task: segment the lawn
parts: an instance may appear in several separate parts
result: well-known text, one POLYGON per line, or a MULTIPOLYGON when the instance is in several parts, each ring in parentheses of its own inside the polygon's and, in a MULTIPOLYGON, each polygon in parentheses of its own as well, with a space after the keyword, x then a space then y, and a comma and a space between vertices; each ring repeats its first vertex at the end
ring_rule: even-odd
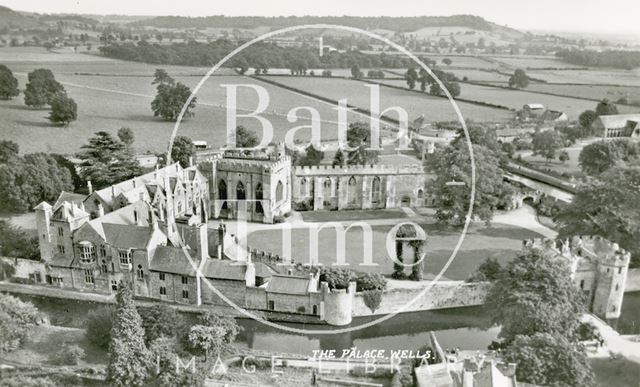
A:
POLYGON ((581 169, 579 163, 579 156, 583 147, 571 147, 563 149, 569 153, 569 160, 564 163, 561 162, 557 159, 548 162, 541 156, 535 156, 531 155, 530 151, 524 151, 523 153, 522 159, 534 165, 539 169, 545 170, 546 169, 550 169, 559 173, 567 173, 573 175, 581 174, 581 169))
MULTIPOLYGON (((410 121, 424 114, 426 121, 457 121, 457 116, 451 104, 447 99, 390 88, 380 88, 380 106, 382 110, 392 106, 398 106, 408 111, 410 121)), ((346 98, 349 104, 368 109, 370 105, 369 89, 366 83, 354 80, 342 79, 299 77, 269 77, 275 81, 305 91, 316 94, 335 100, 346 98)), ((477 121, 505 121, 512 117, 512 112, 461 102, 457 102, 465 119, 471 119, 477 121)), ((401 80, 393 81, 389 80, 384 82, 404 82, 401 80)), ((389 113, 393 117, 398 117, 393 113, 389 113)))
POLYGON ((351 221, 375 219, 388 219, 405 218, 406 216, 405 212, 399 209, 384 209, 382 210, 368 210, 360 211, 362 210, 344 211, 306 211, 300 212, 305 222, 321 222, 344 221, 351 221))
MULTIPOLYGON (((494 224, 490 227, 474 224, 470 228, 455 259, 443 276, 455 280, 464 280, 488 257, 493 257, 504 263, 512 260, 521 249, 523 239, 541 237, 537 233, 521 228, 499 224, 494 224)), ((387 254, 385 246, 387 235, 392 226, 372 226, 373 234, 372 240, 373 262, 379 266, 358 266, 363 261, 363 233, 360 227, 354 227, 347 232, 346 243, 346 253, 347 261, 353 270, 364 270, 390 274, 393 270, 393 264, 387 254)), ((448 228, 442 228, 432 224, 421 224, 429 235, 426 250, 425 273, 438 274, 450 256, 460 236, 460 231, 448 228)), ((282 254, 282 230, 258 230, 249 234, 247 238, 251 247, 282 254)), ((308 262, 310 234, 310 229, 292 229, 291 234, 291 250, 293 258, 298 262, 308 262)), ((336 250, 336 233, 328 228, 319 232, 319 262, 326 265, 335 264, 336 250)))
POLYGON ((638 387, 640 378, 640 364, 631 361, 620 357, 614 360, 607 358, 594 358, 590 359, 591 366, 596 376, 596 385, 600 387, 638 387))

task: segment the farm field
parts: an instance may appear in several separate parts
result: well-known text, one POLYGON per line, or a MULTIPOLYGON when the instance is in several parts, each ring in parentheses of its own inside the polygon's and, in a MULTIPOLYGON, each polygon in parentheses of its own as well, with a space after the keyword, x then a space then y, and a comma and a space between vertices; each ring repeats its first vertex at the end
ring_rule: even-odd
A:
MULTIPOLYGON (((476 85, 465 83, 461 85, 461 91, 460 98, 505 106, 511 109, 521 109, 524 104, 531 103, 540 103, 551 109, 565 112, 569 117, 570 120, 575 119, 585 110, 590 109, 595 109, 596 102, 592 101, 568 97, 557 96, 540 94, 523 90, 513 90, 487 86, 476 85)), ((381 83, 403 87, 407 87, 405 80, 382 80, 381 83)), ((619 106, 618 108, 621 113, 630 113, 639 110, 632 107, 626 106, 619 106)), ((551 85, 544 85, 548 87, 554 87, 551 85)))
POLYGON ((544 92, 570 96, 578 96, 586 98, 600 99, 607 98, 610 100, 615 101, 622 97, 627 97, 629 101, 640 101, 640 87, 636 86, 619 86, 597 85, 570 85, 552 84, 530 83, 526 90, 544 92))
MULTIPOLYGON (((65 87, 68 93, 78 104, 78 120, 70 124, 67 128, 51 125, 47 119, 48 110, 38 110, 25 107, 22 95, 10 101, 0 101, 3 122, 0 126, 3 138, 16 141, 24 153, 41 151, 67 154, 76 153, 94 132, 102 130, 115 134, 120 127, 127 126, 133 130, 138 140, 134 143, 137 153, 165 151, 174 124, 154 117, 149 106, 155 94, 155 86, 150 84, 155 66, 126 62, 70 62, 52 66, 35 62, 19 62, 7 63, 18 79, 20 89, 24 88, 27 72, 39 67, 51 68, 57 78, 65 87), (103 75, 79 75, 74 72, 97 74, 103 75), (122 76, 125 71, 130 75, 122 76)), ((299 122, 291 123, 287 121, 286 115, 289 109, 302 105, 312 106, 320 112, 323 139, 335 139, 337 135, 337 114, 332 105, 322 102, 246 77, 235 75, 223 75, 210 78, 199 91, 195 117, 183 121, 179 133, 198 140, 204 140, 213 146, 223 145, 226 138, 226 96, 221 84, 258 84, 269 92, 270 103, 263 116, 268 117, 274 128, 275 141, 282 141, 286 131, 297 126, 310 124, 309 113, 305 111, 299 112, 299 122)), ((238 91, 238 113, 249 113, 256 108, 258 101, 255 91, 243 86, 238 91)), ((239 118, 237 123, 259 132, 261 125, 256 119, 239 118)), ((202 77, 181 75, 173 77, 193 88, 202 77)), ((170 75, 184 74, 197 68, 177 67, 169 71, 170 75)), ((352 113, 349 120, 363 119, 363 116, 352 113)), ((297 138, 305 139, 308 134, 302 131, 297 138)))
MULTIPOLYGON (((464 280, 488 257, 494 257, 504 264, 517 256, 522 246, 522 239, 541 237, 537 233, 517 227, 500 224, 494 224, 488 227, 483 224, 472 224, 454 261, 443 275, 451 280, 464 280)), ((426 256, 425 273, 437 274, 449 258, 460 236, 459 230, 445 229, 432 224, 421 224, 430 237, 426 247, 426 256)), ((373 234, 373 261, 378 266, 361 266, 357 269, 389 274, 393 271, 393 263, 386 252, 385 241, 391 226, 372 226, 373 234)), ((247 236, 248 246, 258 246, 262 249, 282 255, 282 231, 278 229, 254 231, 247 236)), ((363 233, 361 228, 355 227, 347 231, 346 244, 346 258, 351 267, 356 267, 363 262, 363 233)), ((319 232, 319 247, 318 258, 320 263, 328 266, 336 262, 336 233, 330 227, 319 232)), ((301 260, 309 255, 310 230, 305 228, 291 229, 291 250, 294 261, 305 263, 301 260)))
MULTIPOLYGON (((299 77, 266 77, 272 80, 288 86, 336 100, 346 98, 350 105, 367 108, 370 104, 367 85, 361 81, 342 79, 299 77)), ((380 88, 381 111, 391 106, 399 106, 408 111, 410 120, 422 115, 429 121, 456 121, 457 117, 451 104, 447 99, 418 94, 413 92, 387 88, 380 88)), ((457 102, 465 119, 471 119, 477 121, 504 121, 510 119, 513 114, 508 111, 461 102, 457 102)), ((392 81, 387 82, 404 82, 400 80, 392 81)))
POLYGON ((452 55, 444 55, 440 54, 436 55, 425 54, 420 56, 436 61, 436 65, 445 71, 459 67, 479 69, 494 69, 499 67, 489 59, 484 59, 486 58, 472 56, 452 55), (441 61, 446 58, 448 58, 452 61, 452 65, 446 65, 441 61))
POLYGON ((527 71, 527 74, 531 77, 544 80, 550 83, 569 83, 586 84, 640 86, 640 69, 629 70, 611 69, 603 70, 535 70, 527 71))
POLYGON ((492 56, 493 60, 512 68, 532 69, 555 68, 577 68, 582 66, 573 65, 551 56, 547 57, 524 56, 526 57, 510 56, 492 56))
POLYGON ((446 71, 452 73, 461 80, 466 76, 469 81, 493 83, 500 84, 507 86, 508 82, 509 76, 505 75, 492 71, 487 71, 468 69, 454 69, 446 71))

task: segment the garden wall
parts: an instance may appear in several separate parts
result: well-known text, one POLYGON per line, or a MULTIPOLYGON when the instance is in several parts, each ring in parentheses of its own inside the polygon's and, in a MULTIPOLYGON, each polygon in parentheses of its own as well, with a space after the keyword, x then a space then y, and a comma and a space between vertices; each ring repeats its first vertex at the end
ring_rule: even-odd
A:
MULTIPOLYGON (((468 283, 460 281, 448 281, 444 282, 437 282, 421 297, 414 302, 405 312, 419 311, 460 307, 481 305, 485 303, 486 295, 489 289, 490 284, 485 282, 473 283, 468 283)), ((364 298, 362 293, 357 293, 354 298, 353 312, 353 316, 365 316, 390 313, 396 311, 402 306, 419 295, 425 287, 412 289, 393 289, 385 291, 382 296, 382 300, 379 307, 373 312, 365 303, 364 298)))

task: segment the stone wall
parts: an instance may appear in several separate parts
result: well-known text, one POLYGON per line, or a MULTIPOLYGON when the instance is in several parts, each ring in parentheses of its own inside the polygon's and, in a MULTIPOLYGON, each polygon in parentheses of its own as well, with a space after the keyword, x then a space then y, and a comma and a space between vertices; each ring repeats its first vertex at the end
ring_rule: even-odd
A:
MULTIPOLYGON (((405 312, 430 310, 480 305, 484 304, 487 291, 488 291, 490 284, 485 282, 479 283, 467 283, 460 281, 449 281, 445 282, 437 282, 427 291, 425 295, 416 300, 405 312)), ((362 293, 356 293, 353 305, 353 316, 366 316, 391 313, 398 310, 402 306, 419 295, 423 288, 417 288, 415 289, 394 289, 386 291, 383 294, 381 303, 379 308, 373 311, 365 304, 364 298, 362 293)))

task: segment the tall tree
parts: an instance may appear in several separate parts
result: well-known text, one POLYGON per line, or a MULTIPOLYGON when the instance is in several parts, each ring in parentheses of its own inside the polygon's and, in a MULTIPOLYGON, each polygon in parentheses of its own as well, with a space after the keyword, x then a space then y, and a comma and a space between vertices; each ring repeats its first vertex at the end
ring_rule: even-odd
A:
POLYGON ((132 146, 135 140, 135 136, 133 132, 130 128, 126 127, 123 127, 118 130, 117 135, 120 141, 126 145, 124 146, 130 147, 132 146))
POLYGON ((331 165, 336 166, 342 167, 346 165, 343 152, 341 149, 338 149, 335 154, 331 165))
POLYGON ((42 107, 46 105, 51 105, 52 101, 58 96, 66 93, 63 86, 59 82, 55 80, 53 73, 47 69, 36 69, 28 74, 28 82, 24 94, 25 103, 27 106, 38 107, 42 107))
POLYGON ((580 186, 572 202, 561 210, 554 218, 559 228, 559 236, 563 238, 575 235, 598 235, 620 244, 620 246, 629 251, 632 255, 631 266, 636 267, 640 266, 640 209, 638 205, 640 198, 640 167, 634 167, 616 166, 599 175, 597 179, 593 179, 580 186))
POLYGON ((140 175, 142 171, 140 166, 129 149, 121 142, 115 139, 107 132, 101 131, 94 134, 95 136, 89 139, 89 143, 81 147, 82 151, 76 155, 81 161, 81 177, 86 181, 91 181, 96 188, 102 188, 127 179, 140 175))
POLYGON ((418 75, 415 69, 416 68, 410 67, 405 74, 405 79, 409 88, 413 90, 415 88, 417 80, 418 80, 418 75))
POLYGON ((59 94, 51 100, 51 110, 50 114, 48 118, 52 123, 64 124, 66 127, 71 121, 75 121, 77 118, 77 106, 76 102, 65 94, 59 94))
POLYGON ((4 65, 0 63, 0 99, 11 99, 19 94, 18 85, 18 81, 15 77, 10 69, 4 65))
POLYGON ((19 146, 16 142, 9 140, 0 140, 0 163, 5 163, 10 160, 16 158, 19 154, 19 146))
POLYGON ((107 368, 107 381, 114 386, 143 386, 149 374, 149 369, 151 362, 150 355, 144 343, 145 334, 142 325, 142 320, 136 309, 133 299, 132 292, 127 286, 121 283, 116 294, 116 307, 111 335, 111 340, 109 348, 109 362, 107 368))
POLYGON ((586 110, 580 114, 578 120, 579 123, 582 128, 586 129, 590 129, 592 124, 598 116, 598 115, 595 111, 591 110, 586 110))
POLYGON ((509 87, 514 88, 519 88, 519 89, 528 87, 529 82, 529 78, 523 69, 516 69, 513 74, 509 79, 508 84, 509 82, 509 87))
POLYGON ((597 106, 595 111, 598 116, 605 115, 614 115, 618 114, 618 110, 615 104, 609 100, 607 99, 603 99, 603 100, 599 102, 597 106))
POLYGON ((584 309, 583 297, 571 281, 569 262, 549 256, 537 249, 529 249, 521 254, 501 271, 499 278, 493 285, 488 295, 489 305, 493 318, 494 323, 501 326, 500 335, 508 345, 519 335, 531 336, 537 333, 546 333, 562 335, 568 338, 574 337, 575 332, 579 325, 579 318, 584 309))
MULTIPOLYGON (((180 82, 176 82, 163 69, 156 69, 154 76, 154 80, 151 84, 157 84, 157 93, 155 99, 151 102, 151 106, 154 116, 159 116, 164 119, 170 121, 176 121, 182 109, 191 95, 191 90, 185 85, 180 82)), ((198 98, 194 97, 187 106, 183 118, 193 117, 193 110, 196 106, 198 98)))
POLYGON ((190 162, 193 156, 195 156, 195 146, 190 138, 185 136, 177 136, 174 141, 173 146, 171 150, 171 157, 173 162, 178 162, 184 168, 190 167, 190 162))
POLYGON ((506 350, 503 357, 505 361, 517 364, 516 375, 518 382, 524 382, 544 386, 591 387, 595 385, 593 372, 583 348, 571 342, 561 335, 554 335, 547 333, 536 333, 531 336, 517 336, 512 344, 506 350))
POLYGON ((540 131, 535 133, 532 137, 532 145, 533 155, 539 155, 545 158, 547 162, 556 158, 559 150, 563 147, 563 140, 562 135, 554 130, 548 130, 546 131, 540 131))
POLYGON ((364 122, 355 122, 350 124, 347 133, 347 140, 348 146, 354 150, 348 151, 347 165, 365 165, 378 163, 378 151, 366 149, 376 144, 371 144, 372 141, 370 127, 368 123, 364 122))
MULTIPOLYGON (((468 212, 471 198, 471 160, 467 145, 462 143, 440 148, 426 159, 425 165, 428 172, 436 174, 436 179, 432 182, 430 188, 435 196, 436 216, 440 222, 460 225, 464 223, 468 212)), ((493 217, 494 212, 500 207, 506 206, 513 192, 513 188, 503 181, 502 171, 499 166, 499 160, 493 151, 481 145, 473 145, 473 150, 475 165, 475 193, 473 209, 473 216, 489 223, 493 217)))
POLYGON ((315 148, 311 143, 305 150, 305 154, 298 160, 297 165, 304 166, 315 166, 320 165, 324 157, 324 153, 320 150, 315 149, 315 148))
POLYGON ((258 146, 259 142, 258 138, 255 132, 247 129, 243 126, 236 126, 236 147, 241 148, 248 148, 258 146))

